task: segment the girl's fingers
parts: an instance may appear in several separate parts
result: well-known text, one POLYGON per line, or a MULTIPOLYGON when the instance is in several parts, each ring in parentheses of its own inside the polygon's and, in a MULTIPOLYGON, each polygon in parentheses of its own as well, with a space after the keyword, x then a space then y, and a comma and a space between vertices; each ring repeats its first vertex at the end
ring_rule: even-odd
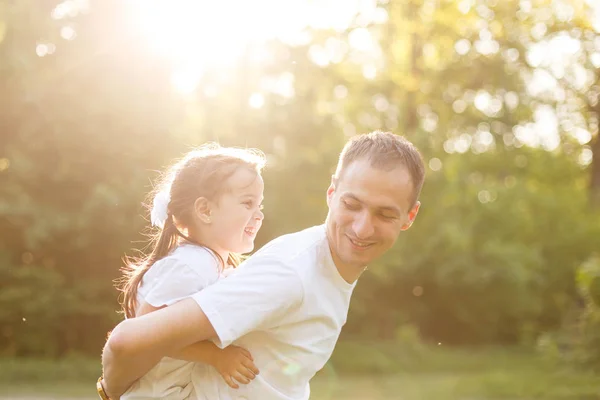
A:
POLYGON ((250 380, 244 376, 238 371, 234 371, 231 376, 237 381, 240 383, 245 384, 251 383, 250 382, 250 380))
POLYGON ((223 375, 223 377, 226 382, 231 388, 238 389, 239 387, 234 381, 232 377, 228 375, 223 375))
POLYGON ((242 365, 242 366, 239 367, 238 372, 242 375, 250 380, 253 380, 255 377, 255 375, 251 370, 246 367, 242 365))
POLYGON ((252 361, 248 360, 244 360, 242 364, 253 373, 256 375, 260 374, 258 369, 252 361))

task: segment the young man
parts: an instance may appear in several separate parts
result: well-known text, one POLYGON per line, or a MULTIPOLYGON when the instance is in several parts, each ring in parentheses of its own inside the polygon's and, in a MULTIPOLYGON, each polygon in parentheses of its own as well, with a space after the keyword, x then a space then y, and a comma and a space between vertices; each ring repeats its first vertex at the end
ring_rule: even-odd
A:
MULTIPOLYGON (((174 305, 141 317, 122 321, 111 334, 103 354, 104 379, 102 383, 107 393, 114 399, 155 365, 162 357, 198 341, 213 340, 222 348, 234 343, 249 350, 260 372, 251 383, 231 390, 216 372, 200 367, 192 378, 198 398, 215 399, 307 399, 310 393, 309 380, 323 367, 330 357, 346 319, 351 295, 357 280, 368 265, 392 247, 400 233, 411 226, 419 209, 418 199, 424 179, 424 165, 416 147, 401 137, 390 133, 374 132, 354 137, 344 147, 327 193, 328 213, 325 224, 280 237, 267 244, 243 264, 235 274, 174 305)), ((244 378, 232 376, 244 384, 244 378)))

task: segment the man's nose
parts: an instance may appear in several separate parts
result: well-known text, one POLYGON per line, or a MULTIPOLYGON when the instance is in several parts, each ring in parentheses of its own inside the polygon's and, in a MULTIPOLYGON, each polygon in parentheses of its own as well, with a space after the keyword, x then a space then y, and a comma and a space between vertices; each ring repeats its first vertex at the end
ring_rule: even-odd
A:
POLYGON ((353 231, 357 239, 366 239, 372 236, 374 232, 374 228, 371 215, 367 210, 365 210, 357 215, 352 226, 353 231))

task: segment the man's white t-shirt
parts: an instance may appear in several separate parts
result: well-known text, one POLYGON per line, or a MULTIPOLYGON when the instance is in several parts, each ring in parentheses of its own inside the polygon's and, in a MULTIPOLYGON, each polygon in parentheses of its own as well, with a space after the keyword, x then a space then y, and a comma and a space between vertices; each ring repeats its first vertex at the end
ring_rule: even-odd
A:
MULTIPOLYGON (((143 301, 155 307, 169 306, 204 289, 223 277, 223 273, 215 256, 206 248, 190 244, 183 244, 176 248, 172 253, 153 264, 143 277, 137 296, 138 307, 143 301)), ((194 386, 191 382, 191 374, 196 363, 164 357, 156 366, 131 386, 121 399, 128 400, 163 399, 174 400, 196 399, 194 386)), ((204 368, 211 368, 205 365, 200 364, 204 368)))
POLYGON ((350 284, 341 277, 333 261, 327 240, 325 226, 321 225, 295 233, 282 236, 269 243, 246 261, 230 276, 192 296, 211 322, 218 336, 217 346, 225 347, 232 343, 249 350, 260 373, 249 385, 240 384, 240 389, 229 388, 215 370, 205 368, 195 368, 191 376, 199 399, 293 400, 308 399, 310 394, 309 380, 326 364, 332 353, 342 328, 346 321, 351 295, 356 283, 350 284))

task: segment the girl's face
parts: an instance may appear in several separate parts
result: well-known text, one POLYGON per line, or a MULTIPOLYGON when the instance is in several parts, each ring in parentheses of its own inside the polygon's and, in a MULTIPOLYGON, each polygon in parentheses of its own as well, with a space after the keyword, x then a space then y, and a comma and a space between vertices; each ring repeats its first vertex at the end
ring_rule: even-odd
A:
POLYGON ((204 219, 203 242, 227 260, 228 253, 250 253, 254 248, 254 240, 262 224, 264 216, 261 210, 262 206, 264 186, 262 177, 254 171, 246 168, 240 168, 223 183, 228 187, 215 201, 208 201, 208 219, 204 219))

